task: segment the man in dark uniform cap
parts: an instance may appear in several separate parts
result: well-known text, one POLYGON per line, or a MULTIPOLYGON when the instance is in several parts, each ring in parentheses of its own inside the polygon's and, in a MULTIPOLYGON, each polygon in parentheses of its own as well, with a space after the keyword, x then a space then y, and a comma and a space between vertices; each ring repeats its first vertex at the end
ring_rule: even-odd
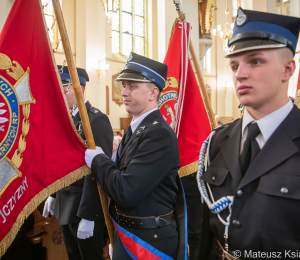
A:
POLYGON ((289 80, 293 74, 295 69, 294 56, 299 33, 300 19, 291 17, 246 10, 239 8, 232 37, 229 41, 229 51, 226 55, 230 61, 236 93, 241 104, 245 106, 243 118, 217 130, 212 139, 209 151, 209 166, 201 178, 207 186, 202 185, 200 189, 207 204, 204 215, 200 254, 200 259, 214 259, 209 253, 214 239, 221 251, 226 259, 268 258, 279 258, 286 259, 299 257, 300 239, 299 231, 300 227, 299 217, 300 213, 300 110, 293 105, 287 94, 289 80), (208 188, 211 192, 205 193, 208 188))
MULTIPOLYGON (((62 227, 67 252, 70 260, 103 259, 103 252, 102 248, 105 246, 103 238, 104 217, 96 181, 89 175, 60 190, 54 195, 49 197, 45 204, 43 215, 47 217, 49 213, 54 214, 62 227)), ((111 156, 112 152, 113 136, 113 132, 108 117, 98 109, 91 106, 90 102, 85 100, 86 107, 94 139, 97 146, 101 146, 107 155, 111 156)), ((83 139, 86 139, 84 134, 74 91, 67 66, 58 66, 69 109, 72 114, 74 124, 77 130, 83 139)), ((88 75, 85 69, 77 68, 80 84, 83 93, 87 82, 85 81, 89 81, 88 75)))
POLYGON ((185 218, 182 203, 177 203, 178 198, 182 198, 178 191, 181 190, 178 174, 180 163, 177 138, 174 132, 164 119, 157 107, 160 94, 164 87, 167 76, 167 66, 163 64, 131 52, 127 63, 117 80, 122 82, 124 88, 122 95, 127 112, 133 115, 133 119, 128 130, 124 136, 118 149, 116 163, 112 163, 109 156, 100 148, 86 151, 86 162, 92 171, 92 175, 96 177, 104 190, 111 199, 109 211, 116 227, 113 250, 113 259, 155 259, 154 254, 160 259, 186 259, 186 242, 179 239, 181 235, 185 236, 184 226, 179 225, 180 219, 185 218), (177 212, 181 212, 181 218, 174 214, 175 206, 177 212), (139 246, 134 242, 139 241, 139 246), (123 239, 125 233, 127 238, 123 239))

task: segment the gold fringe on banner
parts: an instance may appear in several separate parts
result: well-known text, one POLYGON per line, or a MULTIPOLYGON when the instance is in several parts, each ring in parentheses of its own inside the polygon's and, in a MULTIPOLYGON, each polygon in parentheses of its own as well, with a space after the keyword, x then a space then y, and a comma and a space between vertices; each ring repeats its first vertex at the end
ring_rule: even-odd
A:
POLYGON ((168 45, 169 47, 170 42, 174 32, 176 25, 178 21, 179 20, 181 19, 177 18, 176 18, 172 26, 172 30, 171 31, 169 40, 168 45))
POLYGON ((14 240, 25 220, 39 205, 41 203, 45 200, 52 194, 63 188, 68 186, 75 182, 76 180, 80 179, 90 173, 90 169, 85 165, 53 183, 36 195, 23 209, 18 216, 16 221, 9 232, 0 243, 0 258, 2 257, 8 248, 14 240))
POLYGON ((198 168, 198 160, 192 163, 182 167, 178 170, 178 175, 179 173, 180 178, 184 177, 196 172, 198 168))

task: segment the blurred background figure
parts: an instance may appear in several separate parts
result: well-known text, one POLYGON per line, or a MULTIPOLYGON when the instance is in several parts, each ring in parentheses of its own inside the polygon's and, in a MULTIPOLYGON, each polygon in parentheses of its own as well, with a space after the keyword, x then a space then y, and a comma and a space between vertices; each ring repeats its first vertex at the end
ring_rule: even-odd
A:
POLYGON ((218 127, 223 125, 223 124, 220 120, 220 119, 219 115, 215 115, 215 119, 217 126, 218 127))
POLYGON ((114 136, 113 143, 113 149, 112 160, 114 161, 116 157, 116 152, 119 145, 121 141, 122 137, 118 136, 114 136))
POLYGON ((234 118, 230 118, 229 122, 231 123, 234 122, 234 118))
POLYGON ((118 136, 122 138, 123 135, 121 130, 114 130, 113 133, 114 131, 114 136, 118 136))
POLYGON ((241 103, 238 107, 240 111, 240 117, 242 118, 243 117, 244 107, 241 103))

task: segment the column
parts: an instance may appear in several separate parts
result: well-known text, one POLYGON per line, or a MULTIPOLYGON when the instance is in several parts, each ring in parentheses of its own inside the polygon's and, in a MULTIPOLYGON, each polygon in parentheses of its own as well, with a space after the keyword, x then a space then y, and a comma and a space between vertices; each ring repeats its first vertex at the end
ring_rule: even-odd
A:
POLYGON ((0 3, 0 33, 2 29, 7 17, 12 5, 14 1, 12 0, 1 0, 0 3))

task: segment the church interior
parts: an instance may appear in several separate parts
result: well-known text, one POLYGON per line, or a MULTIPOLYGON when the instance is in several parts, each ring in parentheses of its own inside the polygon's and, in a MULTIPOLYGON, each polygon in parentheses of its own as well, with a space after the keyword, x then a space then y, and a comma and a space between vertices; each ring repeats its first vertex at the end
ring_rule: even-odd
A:
MULTIPOLYGON (((61 5, 76 66, 88 70, 89 80, 84 96, 95 107, 99 108, 103 113, 107 114, 114 130, 126 129, 131 120, 124 107, 121 94, 123 88, 114 80, 125 65, 131 50, 158 61, 163 62, 168 46, 173 24, 178 15, 172 0, 73 0, 60 0, 61 5)), ((182 7, 186 17, 186 21, 190 23, 192 27, 191 39, 193 43, 214 114, 219 116, 223 123, 227 123, 231 118, 236 119, 240 117, 239 103, 236 97, 231 75, 228 59, 224 58, 226 51, 226 39, 232 32, 232 28, 239 6, 246 9, 281 14, 299 17, 300 9, 300 2, 296 0, 181 0, 182 7)), ((54 50, 57 65, 62 65, 66 59, 64 53, 57 25, 51 0, 40 0, 43 6, 50 39, 54 50)), ((0 29, 2 28, 14 0, 1 0, 0 5, 0 29)), ((298 76, 296 72, 290 81, 288 96, 295 97, 298 76)), ((299 66, 299 54, 295 54, 295 58, 298 70, 299 66)))

